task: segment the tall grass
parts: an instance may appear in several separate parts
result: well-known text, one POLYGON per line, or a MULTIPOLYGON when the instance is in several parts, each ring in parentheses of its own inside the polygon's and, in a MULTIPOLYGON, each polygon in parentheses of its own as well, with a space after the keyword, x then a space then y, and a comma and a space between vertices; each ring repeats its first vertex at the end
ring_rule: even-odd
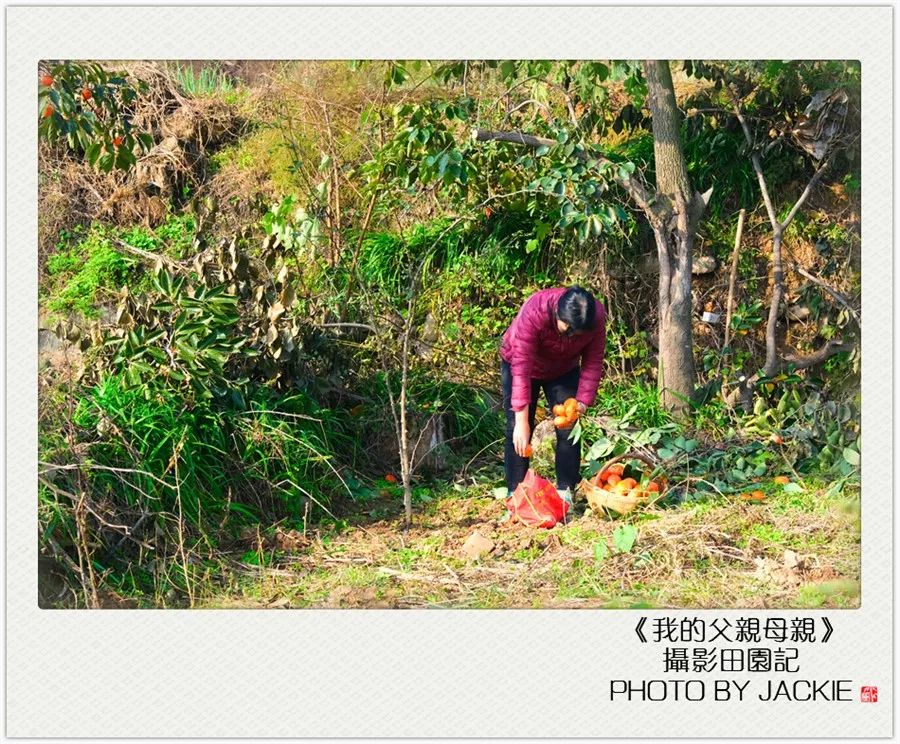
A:
POLYGON ((230 77, 215 65, 203 65, 198 72, 191 66, 183 66, 179 64, 174 68, 174 75, 179 88, 187 95, 194 97, 207 97, 234 92, 235 86, 230 77))
POLYGON ((299 530, 328 512, 333 497, 346 487, 333 451, 347 442, 317 416, 315 402, 303 393, 276 399, 264 387, 256 391, 244 408, 218 406, 213 402, 186 403, 177 390, 158 385, 148 397, 143 389, 130 386, 123 374, 106 376, 100 384, 84 392, 71 416, 63 404, 56 406, 42 426, 39 507, 42 549, 73 569, 75 583, 83 586, 85 601, 110 580, 121 581, 127 572, 132 580, 153 561, 178 567, 173 574, 177 590, 190 592, 191 569, 248 526, 285 521, 299 530))

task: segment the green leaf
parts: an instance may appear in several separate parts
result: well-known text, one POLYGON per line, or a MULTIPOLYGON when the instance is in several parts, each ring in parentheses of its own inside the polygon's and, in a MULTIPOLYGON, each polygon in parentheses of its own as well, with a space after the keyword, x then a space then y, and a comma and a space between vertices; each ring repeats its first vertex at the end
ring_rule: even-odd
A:
POLYGON ((787 494, 797 494, 805 492, 803 488, 800 484, 794 482, 790 482, 783 486, 783 492, 787 494))
POLYGON ((607 558, 609 554, 609 549, 606 540, 604 539, 594 544, 593 549, 594 557, 597 562, 601 562, 607 558))
POLYGON ((616 528, 613 533, 613 542, 618 552, 623 553, 630 552, 636 542, 637 534, 637 530, 633 525, 625 524, 616 528))
POLYGON ((606 456, 614 450, 614 443, 606 437, 602 437, 595 441, 585 456, 588 461, 598 459, 606 456))
POLYGON ((542 156, 548 153, 551 148, 547 145, 540 145, 534 152, 535 156, 542 156))
POLYGON ((860 463, 860 454, 854 449, 850 447, 844 447, 843 454, 844 460, 852 466, 857 467, 860 463))
POLYGON ((91 166, 94 166, 101 152, 101 146, 99 142, 94 142, 86 148, 85 154, 88 162, 91 166))
POLYGON ((516 71, 516 67, 515 62, 511 61, 505 61, 500 64, 500 72, 504 79, 509 80, 515 75, 516 71))
POLYGON ((530 254, 540 246, 538 240, 533 238, 527 241, 525 246, 525 250, 526 254, 530 254))

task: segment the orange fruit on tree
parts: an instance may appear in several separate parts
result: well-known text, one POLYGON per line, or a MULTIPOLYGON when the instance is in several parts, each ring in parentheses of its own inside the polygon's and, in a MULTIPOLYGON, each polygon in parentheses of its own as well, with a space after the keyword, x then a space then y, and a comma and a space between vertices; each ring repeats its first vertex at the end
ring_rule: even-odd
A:
POLYGON ((789 477, 783 475, 774 477, 774 483, 782 485, 786 485, 790 483, 789 477))
POLYGON ((40 77, 40 85, 45 87, 49 87, 53 85, 54 79, 52 75, 48 74, 45 74, 40 77))
POLYGON ((114 147, 119 147, 122 143, 124 138, 120 135, 114 138, 113 143, 114 147))
POLYGON ((396 476, 391 473, 389 473, 384 476, 385 481, 390 482, 388 483, 396 484, 397 480, 396 476))
POLYGON ((52 105, 47 105, 43 111, 43 118, 49 118, 54 113, 54 109, 52 105))
POLYGON ((93 94, 90 88, 84 87, 81 92, 82 98, 86 101, 91 99, 93 94))

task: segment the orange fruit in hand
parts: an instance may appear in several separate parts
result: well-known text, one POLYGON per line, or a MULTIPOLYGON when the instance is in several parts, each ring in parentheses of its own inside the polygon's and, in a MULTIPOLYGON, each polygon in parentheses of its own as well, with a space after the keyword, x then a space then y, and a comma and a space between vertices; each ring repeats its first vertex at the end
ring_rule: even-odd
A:
POLYGON ((527 445, 524 451, 524 456, 525 458, 529 458, 531 457, 533 453, 533 449, 531 444, 527 445))
POLYGON ((46 106, 43 112, 43 118, 48 118, 53 115, 54 109, 52 105, 47 105, 49 106, 46 106))
POLYGON ((53 85, 54 79, 51 75, 45 74, 40 77, 40 85, 46 87, 50 87, 53 85))
POLYGON ((781 475, 774 478, 774 483, 782 485, 790 484, 790 479, 786 476, 781 475))
POLYGON ((557 428, 565 428, 568 424, 568 417, 561 415, 554 417, 554 426, 557 428))
POLYGON ((562 404, 557 404, 552 407, 552 411, 555 416, 565 416, 566 414, 565 406, 562 404))

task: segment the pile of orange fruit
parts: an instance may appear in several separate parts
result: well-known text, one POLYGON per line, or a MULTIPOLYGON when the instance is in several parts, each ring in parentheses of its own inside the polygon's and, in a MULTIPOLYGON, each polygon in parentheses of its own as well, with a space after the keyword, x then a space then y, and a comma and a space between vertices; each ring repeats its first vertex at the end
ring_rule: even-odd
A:
POLYGON ((666 477, 661 477, 656 480, 651 480, 647 471, 640 475, 639 479, 625 476, 626 466, 620 462, 610 466, 595 475, 589 482, 594 485, 609 492, 634 499, 647 499, 664 492, 667 484, 666 477))
POLYGON ((552 410, 554 417, 554 426, 557 428, 569 428, 574 425, 579 416, 578 405, 575 398, 569 398, 564 403, 555 405, 552 410))

